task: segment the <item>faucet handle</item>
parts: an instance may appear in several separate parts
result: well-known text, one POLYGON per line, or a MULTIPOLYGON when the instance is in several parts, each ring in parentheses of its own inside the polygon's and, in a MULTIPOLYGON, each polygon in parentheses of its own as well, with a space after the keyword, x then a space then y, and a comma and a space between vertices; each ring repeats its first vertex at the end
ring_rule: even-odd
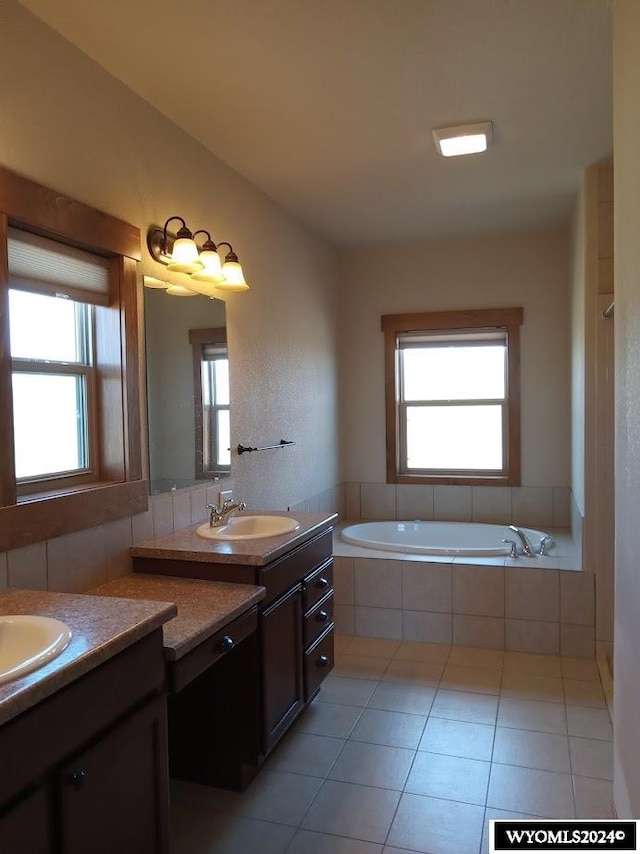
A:
POLYGON ((515 541, 511 539, 503 539, 502 542, 510 545, 510 552, 509 557, 512 559, 518 559, 519 556, 517 548, 517 545, 515 541))
POLYGON ((545 556, 547 548, 553 545, 554 541, 552 537, 548 535, 544 535, 541 539, 538 552, 539 556, 545 556))

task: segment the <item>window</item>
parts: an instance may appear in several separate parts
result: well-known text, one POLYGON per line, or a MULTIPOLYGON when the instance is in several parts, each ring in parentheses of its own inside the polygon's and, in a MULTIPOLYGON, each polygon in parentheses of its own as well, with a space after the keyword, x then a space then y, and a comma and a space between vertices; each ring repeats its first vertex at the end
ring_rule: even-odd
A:
POLYGON ((520 476, 519 419, 519 330, 523 310, 515 308, 464 312, 444 312, 409 315, 389 315, 381 318, 385 341, 387 435, 387 478, 389 482, 518 485, 520 476))
POLYGON ((0 168, 0 452, 0 552, 141 512, 148 508, 148 482, 143 478, 138 338, 136 261, 140 259, 139 229, 0 168))
POLYGON ((195 474, 197 479, 212 479, 230 474, 230 409, 229 366, 225 328, 189 330, 189 339, 193 349, 195 424, 195 474))

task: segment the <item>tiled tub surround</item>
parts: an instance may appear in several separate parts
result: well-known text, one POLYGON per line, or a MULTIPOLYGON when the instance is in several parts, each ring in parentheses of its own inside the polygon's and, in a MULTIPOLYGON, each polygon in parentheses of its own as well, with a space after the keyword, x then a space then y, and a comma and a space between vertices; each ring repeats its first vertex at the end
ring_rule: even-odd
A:
POLYGON ((349 545, 340 539, 338 527, 334 533, 335 618, 337 629, 345 634, 411 641, 430 642, 589 658, 594 657, 594 576, 581 571, 569 530, 550 530, 555 542, 548 556, 541 558, 457 558, 372 550, 349 545))

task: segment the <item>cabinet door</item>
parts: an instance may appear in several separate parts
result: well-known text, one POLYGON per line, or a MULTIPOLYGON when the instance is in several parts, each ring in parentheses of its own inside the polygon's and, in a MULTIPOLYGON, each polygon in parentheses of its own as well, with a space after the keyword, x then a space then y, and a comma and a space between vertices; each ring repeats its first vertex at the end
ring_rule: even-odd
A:
POLYGON ((61 850, 66 854, 103 854, 108 851, 120 854, 168 854, 168 775, 165 696, 160 696, 126 719, 62 769, 59 780, 61 850))
POLYGON ((263 702, 265 753, 272 748, 303 707, 302 648, 302 612, 301 585, 298 584, 266 609, 261 616, 262 666, 263 702))
POLYGON ((52 854, 53 850, 52 844, 51 817, 47 787, 43 785, 20 801, 6 813, 0 816, 0 851, 9 854, 52 854))

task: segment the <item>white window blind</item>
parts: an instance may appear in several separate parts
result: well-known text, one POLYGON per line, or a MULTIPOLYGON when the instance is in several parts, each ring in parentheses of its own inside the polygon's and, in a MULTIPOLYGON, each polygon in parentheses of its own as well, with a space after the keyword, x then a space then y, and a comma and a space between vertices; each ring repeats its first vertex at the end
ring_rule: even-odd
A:
POLYGON ((50 239, 14 228, 8 228, 8 251, 9 287, 18 289, 63 296, 82 302, 104 305, 109 303, 109 260, 104 258, 50 239))

